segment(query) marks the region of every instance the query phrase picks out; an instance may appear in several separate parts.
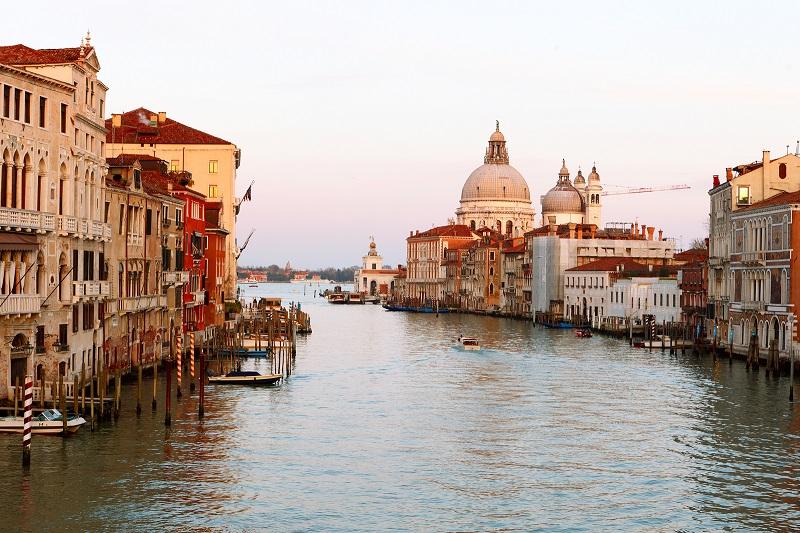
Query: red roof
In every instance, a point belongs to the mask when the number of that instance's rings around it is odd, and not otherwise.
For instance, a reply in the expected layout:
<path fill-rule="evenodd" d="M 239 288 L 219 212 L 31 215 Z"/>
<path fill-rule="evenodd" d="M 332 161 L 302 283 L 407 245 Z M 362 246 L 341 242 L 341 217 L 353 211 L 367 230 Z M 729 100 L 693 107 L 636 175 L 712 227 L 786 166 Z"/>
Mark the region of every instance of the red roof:
<path fill-rule="evenodd" d="M 420 233 L 410 236 L 409 239 L 414 238 L 446 237 L 474 237 L 473 233 L 468 226 L 464 225 L 450 224 L 452 225 L 441 226 L 432 228 L 422 233 Z"/>
<path fill-rule="evenodd" d="M 524 253 L 526 250 L 526 246 L 524 242 L 520 244 L 506 248 L 505 248 L 501 251 L 506 254 L 520 253 Z"/>
<path fill-rule="evenodd" d="M 73 63 L 85 58 L 92 51 L 92 47 L 84 48 L 84 56 L 82 58 L 80 52 L 82 47 L 49 49 L 43 49 L 37 50 L 21 44 L 0 46 L 0 63 L 11 65 L 33 65 L 56 64 Z"/>
<path fill-rule="evenodd" d="M 800 203 L 800 191 L 796 191 L 794 192 L 784 192 L 753 204 L 747 207 L 741 208 L 736 211 L 746 211 L 746 210 L 780 205 Z"/>
<path fill-rule="evenodd" d="M 673 258 L 677 261 L 684 262 L 703 261 L 708 258 L 708 251 L 705 249 L 690 249 L 675 254 Z"/>
<path fill-rule="evenodd" d="M 188 126 L 169 118 L 160 123 L 156 120 L 156 126 L 151 125 L 151 117 L 159 115 L 145 108 L 142 107 L 122 114 L 122 127 L 112 128 L 112 119 L 107 119 L 105 125 L 108 131 L 106 142 L 111 143 L 138 144 L 204 144 L 219 145 L 234 144 L 225 140 Z"/>
<path fill-rule="evenodd" d="M 628 271 L 637 271 L 648 270 L 648 266 L 641 264 L 630 258 L 609 257 L 607 258 L 602 258 L 592 262 L 565 270 L 568 272 L 579 271 L 603 272 L 612 271 L 616 271 L 618 266 L 623 270 Z"/>
<path fill-rule="evenodd" d="M 163 161 L 162 159 L 154 156 L 143 154 L 121 154 L 117 156 L 106 158 L 106 161 L 109 166 L 127 166 L 131 165 L 137 161 Z"/>

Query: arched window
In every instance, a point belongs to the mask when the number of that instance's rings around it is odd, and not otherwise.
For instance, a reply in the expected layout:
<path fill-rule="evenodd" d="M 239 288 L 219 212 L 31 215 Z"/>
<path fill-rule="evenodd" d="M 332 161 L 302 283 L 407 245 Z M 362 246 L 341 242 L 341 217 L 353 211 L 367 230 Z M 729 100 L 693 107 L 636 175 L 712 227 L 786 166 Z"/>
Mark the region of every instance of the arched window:
<path fill-rule="evenodd" d="M 494 294 L 494 287 L 493 283 L 490 283 L 489 288 L 489 294 L 492 295 Z"/>
<path fill-rule="evenodd" d="M 785 179 L 787 175 L 787 167 L 785 163 L 781 163 L 779 166 L 779 178 L 781 179 Z"/>
<path fill-rule="evenodd" d="M 476 222 L 475 220 L 471 220 L 470 223 L 470 227 L 472 231 L 475 231 L 476 229 Z"/>
<path fill-rule="evenodd" d="M 509 220 L 509 221 L 506 222 L 506 233 L 508 237 L 512 236 L 513 228 L 513 222 Z"/>

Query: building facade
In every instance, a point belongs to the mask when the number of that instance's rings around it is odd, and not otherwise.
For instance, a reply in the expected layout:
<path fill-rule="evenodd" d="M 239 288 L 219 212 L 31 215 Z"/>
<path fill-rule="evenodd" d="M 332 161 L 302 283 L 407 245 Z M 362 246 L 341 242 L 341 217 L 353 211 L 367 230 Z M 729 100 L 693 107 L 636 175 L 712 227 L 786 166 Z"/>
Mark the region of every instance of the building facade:
<path fill-rule="evenodd" d="M 362 257 L 362 267 L 354 272 L 354 291 L 375 296 L 379 295 L 383 297 L 387 297 L 391 294 L 394 287 L 395 276 L 399 273 L 398 269 L 385 268 L 382 256 L 378 253 L 376 243 L 371 240 L 367 254 Z"/>
<path fill-rule="evenodd" d="M 412 232 L 407 239 L 407 271 L 405 272 L 403 298 L 407 299 L 420 305 L 442 304 L 444 296 L 446 277 L 445 259 L 447 250 L 455 243 L 478 240 L 478 236 L 465 225 L 453 224 L 444 226 L 435 227 L 425 232 Z"/>
<path fill-rule="evenodd" d="M 178 122 L 170 118 L 163 112 L 154 113 L 143 107 L 120 115 L 114 115 L 106 123 L 107 133 L 106 155 L 109 157 L 123 153 L 152 155 L 169 163 L 169 170 L 173 172 L 184 171 L 192 175 L 191 188 L 210 200 L 223 203 L 223 207 L 219 227 L 228 231 L 231 237 L 226 240 L 226 270 L 223 279 L 224 290 L 223 299 L 234 299 L 236 292 L 236 264 L 235 223 L 240 201 L 235 194 L 235 180 L 241 157 L 241 151 L 235 144 Z"/>
<path fill-rule="evenodd" d="M 20 44 L 0 47 L 0 252 L 0 396 L 12 398 L 12 386 L 27 375 L 46 382 L 45 395 L 49 398 L 60 373 L 68 383 L 82 369 L 91 374 L 103 359 L 103 328 L 100 320 L 110 290 L 103 276 L 103 245 L 111 236 L 103 211 L 105 164 L 103 156 L 105 95 L 107 88 L 98 78 L 100 63 L 87 35 L 80 47 L 36 50 Z"/>

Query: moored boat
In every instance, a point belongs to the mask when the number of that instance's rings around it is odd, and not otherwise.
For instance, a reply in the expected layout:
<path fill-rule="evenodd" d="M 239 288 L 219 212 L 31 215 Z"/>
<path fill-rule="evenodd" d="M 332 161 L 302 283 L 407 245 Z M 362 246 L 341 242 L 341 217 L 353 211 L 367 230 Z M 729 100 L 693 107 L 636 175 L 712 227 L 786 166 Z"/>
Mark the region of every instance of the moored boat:
<path fill-rule="evenodd" d="M 581 328 L 575 330 L 576 337 L 583 338 L 591 338 L 592 334 L 590 330 Z"/>
<path fill-rule="evenodd" d="M 350 293 L 347 297 L 347 303 L 350 304 L 362 304 L 365 302 L 364 301 L 361 294 L 359 293 Z"/>
<path fill-rule="evenodd" d="M 274 374 L 263 375 L 254 371 L 233 371 L 224 375 L 216 376 L 212 376 L 208 378 L 209 383 L 218 384 L 230 384 L 253 385 L 269 385 L 277 383 L 283 376 Z"/>
<path fill-rule="evenodd" d="M 347 295 L 344 293 L 338 293 L 334 292 L 328 296 L 328 302 L 332 304 L 347 304 Z"/>
<path fill-rule="evenodd" d="M 40 414 L 32 418 L 31 425 L 32 433 L 39 434 L 51 434 L 53 435 L 62 434 L 63 430 L 63 417 L 60 411 L 56 409 L 49 409 L 44 411 Z M 24 425 L 24 418 L 19 416 L 15 417 L 0 417 L 0 432 L 13 433 L 22 433 Z M 67 432 L 72 433 L 76 432 L 87 421 L 79 415 L 72 415 L 67 417 Z"/>

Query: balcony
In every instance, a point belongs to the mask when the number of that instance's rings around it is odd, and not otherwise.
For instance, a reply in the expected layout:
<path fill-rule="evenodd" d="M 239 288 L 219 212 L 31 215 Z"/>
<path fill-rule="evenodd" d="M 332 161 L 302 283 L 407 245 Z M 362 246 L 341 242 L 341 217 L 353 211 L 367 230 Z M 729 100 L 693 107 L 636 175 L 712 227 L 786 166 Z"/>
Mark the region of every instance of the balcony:
<path fill-rule="evenodd" d="M 763 312 L 765 308 L 765 304 L 762 302 L 749 301 L 747 302 L 741 302 L 740 307 L 742 311 L 750 311 Z"/>
<path fill-rule="evenodd" d="M 189 277 L 189 273 L 186 271 L 170 271 L 162 273 L 162 285 L 178 285 L 188 283 Z"/>
<path fill-rule="evenodd" d="M 12 315 L 39 314 L 41 307 L 41 297 L 37 295 L 14 294 L 9 296 L 4 295 L 0 295 L 0 302 L 3 302 L 0 306 L 0 315 Z"/>
<path fill-rule="evenodd" d="M 184 302 L 187 306 L 191 306 L 202 305 L 205 303 L 205 291 L 203 290 L 192 292 L 188 292 L 184 294 Z"/>
<path fill-rule="evenodd" d="M 141 246 L 143 242 L 143 240 L 142 235 L 134 233 L 129 233 L 127 236 L 127 241 L 128 245 L 133 246 Z"/>
<path fill-rule="evenodd" d="M 73 283 L 73 301 L 83 298 L 104 298 L 110 296 L 110 285 L 108 281 L 77 281 Z"/>
<path fill-rule="evenodd" d="M 161 307 L 166 307 L 166 295 L 147 295 L 149 296 L 129 297 L 120 299 L 119 309 L 121 313 L 136 312 L 144 311 Z"/>
<path fill-rule="evenodd" d="M 741 255 L 741 262 L 750 264 L 765 265 L 766 263 L 766 253 L 762 251 L 760 252 L 743 252 Z"/>
<path fill-rule="evenodd" d="M 162 227 L 164 228 L 168 228 L 170 227 L 172 223 L 171 219 L 163 217 L 162 218 Z"/>
<path fill-rule="evenodd" d="M 68 215 L 58 215 L 58 229 L 61 234 L 66 235 L 73 235 L 94 240 L 110 241 L 111 237 L 111 228 L 109 224 L 98 221 L 83 219 Z"/>
<path fill-rule="evenodd" d="M 176 220 L 176 228 L 178 229 L 182 229 L 184 228 L 184 224 L 183 220 Z"/>
<path fill-rule="evenodd" d="M 47 213 L 42 213 L 38 211 L 34 211 L 10 208 L 0 208 L 0 229 L 15 231 L 35 232 L 42 233 L 55 230 L 55 215 Z"/>

